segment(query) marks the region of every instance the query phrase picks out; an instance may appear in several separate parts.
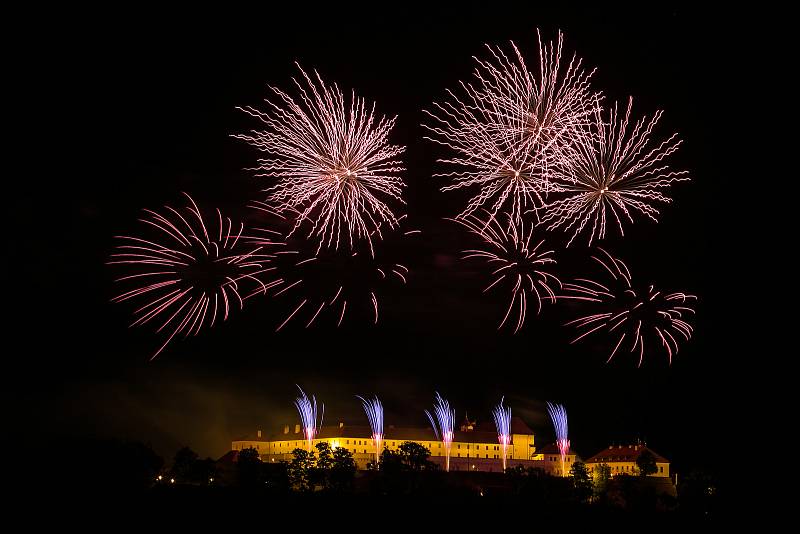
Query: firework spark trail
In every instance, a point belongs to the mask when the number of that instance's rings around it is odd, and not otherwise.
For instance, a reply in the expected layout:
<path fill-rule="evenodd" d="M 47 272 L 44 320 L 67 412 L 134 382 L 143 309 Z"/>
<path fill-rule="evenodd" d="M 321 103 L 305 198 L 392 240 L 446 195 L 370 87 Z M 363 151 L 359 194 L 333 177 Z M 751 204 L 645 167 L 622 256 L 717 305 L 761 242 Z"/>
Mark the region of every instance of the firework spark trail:
<path fill-rule="evenodd" d="M 514 311 L 516 315 L 515 335 L 522 327 L 526 319 L 528 298 L 536 296 L 537 314 L 541 312 L 543 299 L 555 303 L 557 296 L 550 284 L 557 284 L 561 288 L 561 281 L 554 275 L 547 271 L 548 267 L 557 263 L 551 256 L 554 250 L 543 250 L 543 239 L 531 247 L 533 227 L 526 230 L 524 222 L 514 222 L 509 215 L 508 225 L 501 225 L 497 219 L 491 218 L 485 222 L 472 215 L 459 219 L 451 219 L 467 228 L 483 240 L 484 248 L 464 250 L 462 259 L 483 259 L 492 269 L 491 276 L 492 282 L 482 291 L 485 293 L 496 287 L 510 290 L 511 296 L 509 306 L 497 329 L 502 328 Z"/>
<path fill-rule="evenodd" d="M 438 392 L 436 392 L 436 401 L 434 404 L 434 412 L 435 418 L 427 409 L 425 412 L 431 424 L 437 439 L 443 442 L 445 450 L 445 470 L 449 472 L 450 458 L 450 451 L 454 437 L 455 417 L 455 411 L 451 409 L 448 401 L 442 398 Z"/>
<path fill-rule="evenodd" d="M 694 329 L 685 316 L 696 313 L 688 302 L 696 300 L 696 296 L 683 293 L 665 293 L 650 285 L 645 289 L 633 286 L 631 273 L 626 264 L 598 246 L 599 255 L 592 255 L 592 259 L 601 267 L 601 271 L 611 279 L 604 283 L 583 278 L 564 284 L 565 293 L 559 299 L 572 299 L 589 303 L 602 308 L 601 313 L 588 314 L 568 322 L 564 326 L 574 326 L 582 333 L 570 343 L 575 343 L 594 332 L 603 331 L 618 337 L 615 346 L 606 362 L 610 362 L 626 339 L 632 343 L 629 353 L 639 352 L 638 367 L 642 365 L 645 352 L 645 339 L 650 335 L 656 339 L 647 346 L 662 346 L 667 354 L 670 365 L 679 348 L 678 339 L 682 337 L 687 342 L 691 337 Z"/>
<path fill-rule="evenodd" d="M 560 452 L 562 473 L 562 476 L 566 476 L 565 460 L 570 448 L 570 442 L 568 438 L 568 423 L 566 410 L 563 405 L 547 402 L 547 409 L 555 430 L 556 436 L 556 444 Z"/>
<path fill-rule="evenodd" d="M 360 396 L 357 396 L 361 401 L 369 421 L 372 432 L 372 438 L 375 449 L 375 461 L 377 465 L 380 461 L 380 457 L 382 450 L 382 446 L 384 435 L 384 414 L 382 404 L 377 396 L 373 399 L 366 399 Z"/>
<path fill-rule="evenodd" d="M 147 209 L 140 220 L 155 237 L 115 236 L 120 241 L 107 264 L 123 267 L 132 273 L 114 280 L 134 286 L 111 298 L 112 302 L 142 301 L 143 305 L 134 311 L 135 318 L 131 327 L 167 319 L 156 328 L 156 333 L 167 332 L 167 339 L 152 356 L 151 360 L 160 354 L 176 335 L 183 334 L 184 338 L 197 335 L 204 327 L 212 327 L 220 316 L 227 321 L 232 305 L 243 306 L 242 289 L 246 286 L 255 285 L 254 292 L 264 293 L 276 284 L 270 264 L 274 258 L 273 247 L 282 245 L 278 235 L 267 230 L 256 229 L 257 234 L 246 235 L 243 223 L 237 226 L 218 209 L 208 224 L 191 196 L 184 193 L 189 203 L 182 212 L 167 205 L 163 214 Z"/>
<path fill-rule="evenodd" d="M 406 286 L 409 268 L 401 263 L 386 260 L 386 252 L 376 255 L 364 247 L 346 253 L 329 251 L 315 252 L 308 250 L 308 241 L 302 239 L 297 242 L 289 240 L 286 250 L 275 252 L 275 261 L 280 276 L 273 284 L 273 297 L 287 296 L 295 299 L 290 312 L 275 331 L 280 331 L 297 316 L 310 317 L 305 324 L 305 328 L 309 328 L 327 312 L 332 315 L 338 327 L 342 324 L 348 311 L 353 309 L 354 303 L 371 310 L 373 325 L 378 323 L 380 306 L 378 288 L 384 287 L 391 282 L 398 282 Z M 397 218 L 398 228 L 384 232 L 384 240 L 398 239 L 404 241 L 419 234 L 419 230 L 401 228 L 407 216 Z M 272 216 L 277 215 L 263 203 L 256 202 L 252 206 Z M 244 296 L 244 300 L 263 294 L 262 290 Z M 380 232 L 380 227 L 372 232 Z"/>
<path fill-rule="evenodd" d="M 503 469 L 505 472 L 507 465 L 507 451 L 511 441 L 511 434 L 510 430 L 511 422 L 511 408 L 503 405 L 504 396 L 498 405 L 494 409 L 492 413 L 497 431 L 499 443 L 501 444 Z"/>
<path fill-rule="evenodd" d="M 324 246 L 338 249 L 342 232 L 347 233 L 351 248 L 357 240 L 366 239 L 372 249 L 372 234 L 383 222 L 393 229 L 399 222 L 382 198 L 404 204 L 402 193 L 405 184 L 398 174 L 405 169 L 397 158 L 406 148 L 388 143 L 388 137 L 396 119 L 375 118 L 375 105 L 369 109 L 364 99 L 351 95 L 349 107 L 337 85 L 326 85 L 316 71 L 314 80 L 297 64 L 303 80 L 292 79 L 300 95 L 298 100 L 278 88 L 270 87 L 277 97 L 275 101 L 267 100 L 267 110 L 262 112 L 252 107 L 237 108 L 261 121 L 266 129 L 234 136 L 250 144 L 265 154 L 254 170 L 260 176 L 277 179 L 275 185 L 267 189 L 267 202 L 279 212 L 299 212 L 292 233 L 308 220 L 310 227 L 308 236 L 319 240 L 318 251 Z"/>
<path fill-rule="evenodd" d="M 616 104 L 609 112 L 608 120 L 604 120 L 598 107 L 586 135 L 576 136 L 573 143 L 564 149 L 567 157 L 560 158 L 551 177 L 557 186 L 556 200 L 545 205 L 539 220 L 550 230 L 560 228 L 571 234 L 567 247 L 584 230 L 589 232 L 589 246 L 594 239 L 605 239 L 607 220 L 615 222 L 623 236 L 623 220 L 633 223 L 633 215 L 638 212 L 656 222 L 659 211 L 651 204 L 655 202 L 670 203 L 671 199 L 663 192 L 676 182 L 689 181 L 688 171 L 672 171 L 663 161 L 679 149 L 681 142 L 675 134 L 660 142 L 652 141 L 651 134 L 663 114 L 659 110 L 652 118 L 642 117 L 630 129 L 632 100 L 630 98 L 624 118 L 620 118 Z"/>
<path fill-rule="evenodd" d="M 467 217 L 480 208 L 487 209 L 492 219 L 505 208 L 516 222 L 525 210 L 540 207 L 548 193 L 560 190 L 560 186 L 550 181 L 551 170 L 564 156 L 562 150 L 587 133 L 587 127 L 601 94 L 591 91 L 589 81 L 594 72 L 584 73 L 581 60 L 574 56 L 566 67 L 562 63 L 563 36 L 559 31 L 557 43 L 543 43 L 539 34 L 539 57 L 540 71 L 538 76 L 528 70 L 523 57 L 512 41 L 513 56 L 509 57 L 501 48 L 486 45 L 491 57 L 487 60 L 476 59 L 475 84 L 460 82 L 464 97 L 448 90 L 448 99 L 441 103 L 435 102 L 432 111 L 423 110 L 431 120 L 431 125 L 421 124 L 431 133 L 425 138 L 453 151 L 456 155 L 438 161 L 455 168 L 449 172 L 434 174 L 454 181 L 441 189 L 446 191 L 464 188 L 478 188 L 477 192 L 457 218 Z"/>
<path fill-rule="evenodd" d="M 294 403 L 300 415 L 303 431 L 307 446 L 307 451 L 311 452 L 314 440 L 322 426 L 324 415 L 324 404 L 321 405 L 321 410 L 319 420 L 317 418 L 317 403 L 313 394 L 310 399 L 301 388 L 297 385 L 300 395 L 296 398 Z"/>

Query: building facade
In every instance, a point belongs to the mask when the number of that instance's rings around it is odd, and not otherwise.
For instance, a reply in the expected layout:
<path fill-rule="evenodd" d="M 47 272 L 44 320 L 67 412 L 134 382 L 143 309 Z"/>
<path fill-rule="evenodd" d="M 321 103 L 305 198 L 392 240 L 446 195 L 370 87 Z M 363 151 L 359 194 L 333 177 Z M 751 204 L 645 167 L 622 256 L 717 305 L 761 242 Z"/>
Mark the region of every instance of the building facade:
<path fill-rule="evenodd" d="M 502 458 L 503 452 L 493 425 L 479 427 L 473 422 L 465 422 L 455 434 L 450 450 L 450 470 L 503 471 Z M 292 451 L 298 448 L 304 449 L 308 446 L 299 424 L 291 428 L 287 424 L 282 432 L 266 435 L 260 431 L 232 442 L 232 450 L 237 451 L 250 448 L 256 449 L 262 460 L 267 462 L 288 461 L 292 460 Z M 327 442 L 332 448 L 343 447 L 352 453 L 358 469 L 366 469 L 368 464 L 375 460 L 376 451 L 370 427 L 364 426 L 352 426 L 341 423 L 337 426 L 324 426 L 312 442 L 312 446 Z M 445 459 L 444 443 L 438 440 L 431 428 L 409 428 L 389 426 L 384 431 L 383 447 L 393 451 L 406 441 L 416 442 L 427 448 L 431 454 L 430 460 L 443 466 Z M 539 466 L 541 462 L 536 450 L 533 431 L 520 419 L 514 416 L 511 423 L 511 442 L 507 449 L 507 465 Z"/>
<path fill-rule="evenodd" d="M 587 468 L 592 476 L 596 476 L 598 466 L 602 464 L 608 465 L 612 476 L 624 474 L 633 475 L 639 475 L 639 470 L 637 464 L 638 459 L 645 451 L 649 451 L 655 459 L 656 465 L 656 472 L 651 475 L 657 477 L 670 477 L 670 463 L 667 459 L 655 452 L 644 444 L 637 444 L 633 445 L 612 445 L 586 460 Z"/>

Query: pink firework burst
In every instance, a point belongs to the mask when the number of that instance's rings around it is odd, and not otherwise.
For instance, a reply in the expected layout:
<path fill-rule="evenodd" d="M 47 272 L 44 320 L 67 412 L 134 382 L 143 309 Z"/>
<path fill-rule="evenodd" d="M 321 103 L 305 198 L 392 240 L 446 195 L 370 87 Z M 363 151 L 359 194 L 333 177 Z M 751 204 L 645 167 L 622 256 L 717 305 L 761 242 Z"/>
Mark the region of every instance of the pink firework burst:
<path fill-rule="evenodd" d="M 272 297 L 288 306 L 288 312 L 275 330 L 280 331 L 293 321 L 300 321 L 306 329 L 323 320 L 332 321 L 338 328 L 350 315 L 369 316 L 369 321 L 375 324 L 379 322 L 382 292 L 407 284 L 410 271 L 402 259 L 407 242 L 419 234 L 419 230 L 406 228 L 404 215 L 397 218 L 397 225 L 394 229 L 384 232 L 383 239 L 388 246 L 382 247 L 376 255 L 366 241 L 355 245 L 352 251 L 345 252 L 328 249 L 315 252 L 316 245 L 302 238 L 289 238 L 285 249 L 275 253 L 274 264 L 279 275 L 273 285 Z M 255 205 L 267 215 L 276 215 L 263 206 Z M 247 298 L 265 293 L 256 288 Z"/>
<path fill-rule="evenodd" d="M 562 228 L 572 235 L 567 246 L 585 229 L 589 232 L 589 246 L 594 239 L 605 238 L 607 219 L 614 220 L 623 236 L 623 220 L 633 223 L 633 214 L 637 212 L 657 222 L 658 210 L 651 204 L 655 202 L 670 203 L 671 199 L 662 192 L 676 182 L 689 180 L 688 171 L 671 171 L 663 161 L 676 151 L 681 143 L 676 133 L 663 141 L 652 141 L 651 135 L 662 114 L 660 110 L 651 118 L 644 117 L 631 124 L 631 98 L 623 118 L 619 116 L 616 104 L 609 112 L 608 120 L 604 121 L 600 109 L 595 110 L 595 118 L 585 135 L 574 136 L 574 142 L 565 149 L 566 157 L 560 158 L 554 176 L 557 200 L 545 206 L 539 224 L 549 224 L 548 229 Z"/>
<path fill-rule="evenodd" d="M 360 239 L 366 239 L 372 248 L 372 238 L 376 233 L 379 238 L 382 223 L 393 229 L 399 221 L 385 201 L 403 204 L 401 193 L 405 185 L 399 174 L 404 169 L 397 157 L 404 151 L 404 147 L 388 144 L 388 137 L 396 119 L 375 118 L 375 105 L 368 106 L 364 99 L 352 95 L 348 104 L 337 85 L 326 85 L 316 71 L 314 80 L 297 65 L 302 75 L 302 80 L 292 79 L 300 96 L 296 99 L 280 89 L 271 87 L 276 97 L 275 101 L 267 100 L 267 111 L 260 111 L 252 107 L 238 108 L 263 122 L 264 129 L 233 136 L 247 142 L 264 154 L 255 169 L 256 175 L 276 179 L 276 184 L 267 189 L 267 203 L 278 211 L 298 214 L 292 233 L 306 223 L 310 225 L 308 236 L 319 240 L 318 250 L 324 247 L 338 248 L 342 232 L 346 234 L 351 247 Z"/>
<path fill-rule="evenodd" d="M 510 293 L 510 303 L 498 329 L 502 328 L 512 314 L 516 312 L 515 334 L 521 329 L 525 321 L 529 298 L 535 297 L 537 305 L 537 314 L 541 312 L 542 303 L 547 300 L 555 304 L 557 296 L 550 285 L 557 284 L 561 288 L 561 281 L 548 270 L 557 262 L 552 256 L 553 250 L 545 249 L 543 240 L 533 240 L 533 228 L 526 229 L 523 221 L 514 222 L 509 215 L 508 224 L 503 225 L 493 218 L 483 221 L 472 215 L 459 219 L 452 219 L 464 226 L 483 240 L 483 248 L 464 250 L 462 259 L 481 259 L 491 268 L 491 283 L 482 291 L 486 293 L 493 289 L 501 290 Z"/>
<path fill-rule="evenodd" d="M 666 293 L 658 290 L 652 285 L 641 288 L 634 286 L 630 272 L 625 264 L 599 247 L 599 254 L 591 256 L 609 280 L 604 283 L 587 279 L 577 279 L 574 283 L 564 283 L 565 295 L 558 298 L 574 299 L 591 303 L 599 308 L 596 313 L 583 316 L 568 322 L 566 326 L 575 326 L 581 334 L 570 343 L 574 343 L 595 332 L 605 332 L 617 340 L 606 363 L 610 362 L 620 348 L 630 346 L 630 353 L 639 353 L 638 367 L 642 364 L 646 347 L 663 347 L 671 364 L 673 355 L 678 353 L 680 338 L 688 342 L 694 330 L 687 320 L 688 316 L 693 316 L 695 312 L 689 303 L 696 300 L 696 296 L 680 293 Z"/>
<path fill-rule="evenodd" d="M 543 43 L 539 34 L 539 75 L 529 71 L 516 45 L 512 42 L 513 55 L 509 57 L 501 48 L 486 45 L 491 57 L 487 60 L 476 59 L 475 84 L 460 82 L 464 97 L 448 91 L 449 99 L 441 103 L 435 103 L 433 112 L 423 111 L 433 120 L 431 125 L 421 125 L 431 133 L 426 138 L 455 152 L 454 156 L 439 161 L 455 168 L 451 171 L 435 175 L 451 179 L 453 183 L 442 188 L 446 191 L 464 188 L 478 189 L 458 218 L 469 216 L 480 208 L 486 209 L 492 217 L 505 208 L 517 221 L 526 208 L 535 208 L 543 203 L 543 197 L 554 187 L 549 180 L 551 169 L 563 156 L 563 149 L 584 134 L 600 95 L 591 91 L 589 81 L 592 74 L 583 70 L 582 61 L 574 56 L 566 66 L 562 62 L 563 35 L 559 32 L 557 42 Z"/>
<path fill-rule="evenodd" d="M 211 327 L 219 320 L 227 320 L 232 307 L 243 307 L 242 289 L 246 286 L 265 293 L 276 281 L 268 281 L 274 268 L 269 265 L 274 256 L 270 249 L 281 244 L 279 236 L 265 230 L 257 230 L 255 236 L 244 236 L 244 225 L 234 223 L 217 209 L 207 224 L 193 199 L 184 193 L 190 203 L 181 211 L 167 206 L 162 213 L 147 209 L 140 220 L 151 231 L 146 237 L 116 236 L 120 242 L 107 264 L 125 268 L 129 274 L 116 278 L 115 283 L 128 284 L 129 288 L 112 298 L 112 302 L 138 301 L 142 304 L 134 312 L 135 319 L 131 326 L 157 323 L 156 332 L 167 334 L 167 339 L 150 359 L 155 358 L 175 336 L 182 334 L 184 338 L 197 334 L 205 327 Z"/>

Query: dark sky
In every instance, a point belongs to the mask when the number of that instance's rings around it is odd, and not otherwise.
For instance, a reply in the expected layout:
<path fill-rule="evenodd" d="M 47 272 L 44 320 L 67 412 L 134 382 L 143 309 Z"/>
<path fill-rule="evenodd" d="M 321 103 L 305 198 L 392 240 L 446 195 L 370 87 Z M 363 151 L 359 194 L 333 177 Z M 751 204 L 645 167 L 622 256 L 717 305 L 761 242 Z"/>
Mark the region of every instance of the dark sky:
<path fill-rule="evenodd" d="M 25 65 L 20 88 L 34 99 L 28 137 L 35 147 L 11 206 L 16 226 L 9 249 L 26 271 L 10 289 L 17 312 L 10 336 L 20 340 L 7 378 L 18 402 L 21 424 L 31 439 L 107 436 L 147 441 L 168 458 L 184 443 L 213 458 L 225 453 L 232 437 L 257 428 L 267 429 L 296 419 L 291 407 L 296 382 L 325 402 L 327 420 L 361 421 L 362 415 L 353 395 L 378 393 L 387 405 L 387 423 L 422 425 L 435 388 L 449 398 L 459 413 L 485 420 L 501 395 L 535 428 L 540 446 L 553 438 L 542 407 L 545 400 L 563 401 L 569 412 L 573 448 L 587 456 L 610 443 L 643 438 L 656 450 L 685 467 L 714 461 L 696 455 L 699 440 L 716 447 L 728 439 L 727 420 L 743 408 L 729 399 L 726 369 L 745 356 L 730 329 L 738 304 L 730 293 L 738 275 L 728 267 L 737 254 L 731 234 L 741 235 L 740 221 L 731 220 L 725 190 L 741 179 L 730 164 L 733 96 L 727 93 L 739 47 L 726 20 L 687 10 L 636 11 L 551 9 L 465 2 L 457 7 L 418 6 L 375 9 L 341 6 L 217 11 L 68 13 L 70 24 L 47 23 L 47 50 Z M 472 55 L 482 54 L 483 43 L 503 44 L 513 39 L 535 68 L 537 26 L 549 38 L 564 30 L 568 53 L 575 51 L 596 71 L 593 84 L 611 101 L 634 96 L 634 111 L 649 114 L 664 108 L 660 133 L 679 131 L 684 142 L 672 165 L 690 170 L 694 181 L 672 188 L 673 204 L 664 207 L 659 225 L 639 219 L 622 240 L 613 231 L 605 246 L 627 261 L 635 276 L 700 296 L 695 336 L 669 368 L 662 353 L 652 352 L 640 370 L 630 358 L 604 365 L 606 350 L 594 344 L 570 345 L 564 308 L 548 307 L 516 336 L 495 330 L 503 302 L 480 295 L 483 279 L 457 259 L 465 242 L 457 227 L 441 218 L 455 213 L 466 196 L 439 192 L 442 181 L 431 177 L 441 150 L 422 139 L 422 109 L 472 73 Z M 109 304 L 114 291 L 106 265 L 115 234 L 135 231 L 140 209 L 178 203 L 185 190 L 207 207 L 218 206 L 247 220 L 255 217 L 245 206 L 265 184 L 244 171 L 257 154 L 229 135 L 255 126 L 235 105 L 260 105 L 268 84 L 287 87 L 296 61 L 377 103 L 379 112 L 398 117 L 391 141 L 409 146 L 405 155 L 408 215 L 423 232 L 405 261 L 413 270 L 407 287 L 385 293 L 380 325 L 350 324 L 273 332 L 282 310 L 261 301 L 218 328 L 186 342 L 173 343 L 154 363 L 147 360 L 160 341 L 147 329 L 128 329 L 130 307 Z M 564 276 L 590 270 L 584 240 L 563 255 Z"/>

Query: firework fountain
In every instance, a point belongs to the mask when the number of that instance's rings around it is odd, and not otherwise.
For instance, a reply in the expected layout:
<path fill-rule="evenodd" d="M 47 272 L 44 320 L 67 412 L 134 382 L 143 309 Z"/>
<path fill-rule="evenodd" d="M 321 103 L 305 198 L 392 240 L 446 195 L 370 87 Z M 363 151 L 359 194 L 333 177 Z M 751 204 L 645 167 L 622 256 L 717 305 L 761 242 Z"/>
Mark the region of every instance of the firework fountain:
<path fill-rule="evenodd" d="M 563 405 L 547 402 L 547 409 L 554 427 L 556 435 L 556 444 L 560 452 L 562 476 L 566 476 L 566 471 L 565 462 L 566 456 L 569 452 L 570 444 L 568 437 L 568 423 L 566 410 Z"/>
<path fill-rule="evenodd" d="M 134 312 L 136 318 L 131 326 L 144 325 L 158 320 L 157 333 L 170 332 L 166 340 L 150 359 L 155 358 L 179 334 L 195 336 L 205 327 L 212 328 L 219 318 L 227 321 L 232 305 L 241 308 L 244 304 L 243 291 L 245 285 L 251 286 L 254 293 L 263 293 L 280 282 L 270 279 L 273 275 L 274 248 L 283 245 L 280 236 L 267 230 L 257 229 L 248 237 L 243 224 L 236 225 L 217 208 L 213 217 L 205 219 L 192 197 L 184 192 L 189 204 L 181 210 L 166 206 L 162 213 L 147 209 L 140 221 L 145 224 L 150 233 L 142 237 L 115 236 L 120 242 L 107 264 L 125 268 L 130 272 L 114 281 L 130 287 L 113 298 L 111 302 L 144 301 Z"/>
<path fill-rule="evenodd" d="M 505 471 L 507 466 L 507 451 L 511 441 L 510 424 L 511 426 L 511 407 L 503 405 L 503 397 L 500 402 L 494 409 L 492 413 L 497 431 L 498 436 L 498 440 L 501 446 L 503 470 Z"/>
<path fill-rule="evenodd" d="M 583 278 L 564 284 L 565 294 L 558 298 L 571 299 L 590 303 L 599 308 L 593 313 L 568 322 L 566 326 L 574 326 L 582 332 L 570 343 L 574 343 L 595 332 L 602 330 L 619 338 L 607 361 L 611 361 L 626 339 L 632 342 L 630 353 L 639 352 L 638 367 L 643 363 L 646 339 L 650 338 L 648 346 L 661 344 L 667 354 L 669 363 L 679 350 L 678 339 L 690 340 L 694 328 L 687 322 L 687 318 L 695 313 L 689 302 L 696 300 L 695 296 L 682 293 L 666 293 L 655 289 L 653 285 L 638 287 L 633 285 L 630 271 L 624 262 L 614 257 L 602 248 L 598 248 L 599 254 L 590 256 L 602 269 L 607 278 L 603 283 Z"/>
<path fill-rule="evenodd" d="M 357 240 L 366 239 L 372 248 L 372 233 L 383 223 L 394 229 L 398 221 L 387 201 L 404 204 L 401 194 L 405 184 L 398 174 L 405 169 L 397 158 L 406 148 L 388 143 L 388 137 L 396 119 L 375 118 L 375 105 L 368 106 L 364 99 L 352 95 L 348 105 L 338 86 L 325 84 L 317 72 L 312 79 L 298 64 L 302 79 L 292 79 L 300 96 L 297 100 L 279 88 L 271 87 L 276 101 L 267 100 L 266 112 L 248 106 L 240 109 L 263 123 L 265 129 L 234 136 L 250 144 L 264 154 L 255 169 L 256 175 L 276 179 L 275 185 L 266 189 L 267 201 L 276 211 L 298 213 L 293 232 L 307 222 L 310 227 L 307 237 L 319 240 L 318 250 L 324 246 L 337 249 L 343 233 L 352 247 Z"/>
<path fill-rule="evenodd" d="M 382 447 L 384 435 L 384 414 L 382 404 L 377 396 L 373 399 L 367 399 L 357 396 L 361 401 L 369 421 L 372 432 L 372 438 L 375 449 L 375 461 L 377 465 L 380 461 L 380 457 L 383 447 Z"/>
<path fill-rule="evenodd" d="M 451 409 L 448 401 L 442 398 L 438 392 L 436 392 L 436 400 L 434 404 L 434 416 L 427 409 L 425 412 L 431 424 L 437 439 L 442 442 L 445 450 L 445 470 L 449 472 L 450 458 L 450 450 L 454 436 L 455 416 L 455 411 Z"/>
<path fill-rule="evenodd" d="M 298 384 L 297 388 L 300 392 L 300 396 L 296 398 L 294 403 L 300 415 L 303 432 L 307 446 L 307 451 L 311 452 L 314 440 L 322 426 L 324 414 L 324 404 L 321 405 L 319 420 L 317 418 L 317 403 L 313 394 L 310 399 Z"/>

